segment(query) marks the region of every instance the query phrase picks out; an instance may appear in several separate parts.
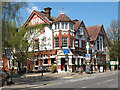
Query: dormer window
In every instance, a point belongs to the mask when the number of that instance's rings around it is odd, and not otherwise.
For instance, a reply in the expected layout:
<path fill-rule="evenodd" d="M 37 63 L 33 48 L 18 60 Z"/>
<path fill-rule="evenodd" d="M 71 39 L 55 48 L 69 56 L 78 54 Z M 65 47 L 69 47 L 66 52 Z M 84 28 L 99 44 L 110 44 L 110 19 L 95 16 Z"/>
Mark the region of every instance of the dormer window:
<path fill-rule="evenodd" d="M 83 35 L 83 27 L 80 27 L 78 31 L 78 35 Z"/>

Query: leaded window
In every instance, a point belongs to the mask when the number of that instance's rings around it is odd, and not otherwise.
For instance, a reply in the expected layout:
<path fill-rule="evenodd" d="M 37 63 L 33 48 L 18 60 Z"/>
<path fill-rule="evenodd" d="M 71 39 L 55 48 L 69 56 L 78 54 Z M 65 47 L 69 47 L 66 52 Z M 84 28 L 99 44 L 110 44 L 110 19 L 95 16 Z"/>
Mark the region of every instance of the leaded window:
<path fill-rule="evenodd" d="M 63 47 L 67 47 L 67 37 L 62 37 L 62 45 Z"/>

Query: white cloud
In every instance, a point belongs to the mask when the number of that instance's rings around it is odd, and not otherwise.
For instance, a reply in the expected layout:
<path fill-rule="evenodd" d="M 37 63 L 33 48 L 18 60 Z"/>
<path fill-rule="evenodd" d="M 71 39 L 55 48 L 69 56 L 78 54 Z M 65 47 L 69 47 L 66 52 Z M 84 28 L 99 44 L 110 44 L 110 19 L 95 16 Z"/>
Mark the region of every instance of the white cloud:
<path fill-rule="evenodd" d="M 37 8 L 39 7 L 33 6 L 32 9 L 28 8 L 27 9 L 28 13 L 32 13 L 33 10 L 39 11 L 41 10 Z"/>

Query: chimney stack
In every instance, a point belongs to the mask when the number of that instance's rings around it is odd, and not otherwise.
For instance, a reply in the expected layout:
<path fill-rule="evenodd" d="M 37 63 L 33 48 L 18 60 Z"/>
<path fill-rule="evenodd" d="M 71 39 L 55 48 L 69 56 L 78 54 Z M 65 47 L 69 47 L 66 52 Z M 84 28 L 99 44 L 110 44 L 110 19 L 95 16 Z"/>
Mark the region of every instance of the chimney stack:
<path fill-rule="evenodd" d="M 76 19 L 74 20 L 73 21 L 73 22 L 77 22 L 80 21 Z"/>
<path fill-rule="evenodd" d="M 50 16 L 51 12 L 50 12 L 52 8 L 48 7 L 43 9 L 45 10 L 45 15 L 49 20 L 50 18 Z"/>

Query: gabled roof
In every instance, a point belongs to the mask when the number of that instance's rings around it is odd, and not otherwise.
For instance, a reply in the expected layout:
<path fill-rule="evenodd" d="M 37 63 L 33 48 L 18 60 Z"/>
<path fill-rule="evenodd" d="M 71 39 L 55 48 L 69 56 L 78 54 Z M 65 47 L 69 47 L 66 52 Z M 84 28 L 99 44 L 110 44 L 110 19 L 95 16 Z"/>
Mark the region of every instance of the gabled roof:
<path fill-rule="evenodd" d="M 78 30 L 83 21 L 75 21 L 74 28 L 75 31 L 79 31 Z"/>
<path fill-rule="evenodd" d="M 77 32 L 81 25 L 82 23 L 83 25 L 83 26 L 85 29 L 88 36 L 89 38 L 89 35 L 84 23 L 83 20 L 79 21 L 75 21 L 77 20 L 73 21 L 75 20 L 72 21 L 75 22 L 74 27 L 75 32 Z"/>
<path fill-rule="evenodd" d="M 95 41 L 97 38 L 100 31 L 102 27 L 102 24 L 98 25 L 92 26 L 87 27 L 87 30 L 90 37 L 91 41 Z"/>
<path fill-rule="evenodd" d="M 59 15 L 53 22 L 53 23 L 58 22 L 73 22 L 68 16 L 62 13 L 62 14 Z"/>
<path fill-rule="evenodd" d="M 90 37 L 91 41 L 96 41 L 97 38 L 100 31 L 101 30 L 103 30 L 104 33 L 107 41 L 109 45 L 109 41 L 107 37 L 106 33 L 104 29 L 103 24 L 101 24 L 99 25 L 91 26 L 87 27 L 87 30 Z"/>
<path fill-rule="evenodd" d="M 52 16 L 50 21 L 47 17 L 46 17 L 44 12 L 39 12 L 34 10 L 27 20 L 23 26 L 24 27 L 26 27 L 28 21 L 29 22 L 32 18 L 34 14 L 36 14 L 48 24 L 51 24 L 52 23 L 51 19 L 52 20 L 56 19 L 53 17 Z"/>

